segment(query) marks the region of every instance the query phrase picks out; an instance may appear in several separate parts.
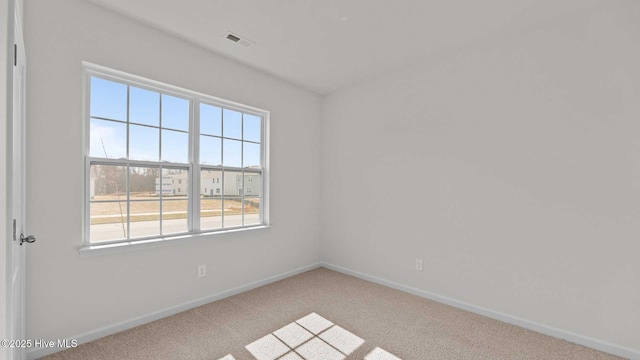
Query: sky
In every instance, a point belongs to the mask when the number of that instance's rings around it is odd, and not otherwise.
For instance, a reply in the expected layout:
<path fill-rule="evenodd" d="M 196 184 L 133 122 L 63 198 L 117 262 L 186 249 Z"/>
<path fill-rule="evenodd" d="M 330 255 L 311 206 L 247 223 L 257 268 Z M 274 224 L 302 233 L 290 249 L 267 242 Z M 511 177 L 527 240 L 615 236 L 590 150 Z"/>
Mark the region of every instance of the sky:
<path fill-rule="evenodd" d="M 129 159 L 134 160 L 159 161 L 161 151 L 163 161 L 188 164 L 189 131 L 189 100 L 135 87 L 129 85 Z M 201 103 L 200 108 L 200 164 L 242 167 L 260 165 L 260 145 L 241 140 L 260 142 L 261 122 L 260 117 Z M 90 156 L 100 158 L 127 158 L 127 85 L 91 76 L 90 118 Z M 160 138 L 163 145 L 160 149 Z M 221 155 L 224 149 L 224 159 Z"/>

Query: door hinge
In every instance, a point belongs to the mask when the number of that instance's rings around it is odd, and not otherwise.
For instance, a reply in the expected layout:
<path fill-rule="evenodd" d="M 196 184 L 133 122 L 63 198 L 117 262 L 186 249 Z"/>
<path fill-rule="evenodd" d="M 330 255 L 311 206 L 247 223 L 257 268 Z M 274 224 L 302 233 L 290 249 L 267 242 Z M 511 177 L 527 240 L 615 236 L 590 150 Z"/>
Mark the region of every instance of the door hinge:
<path fill-rule="evenodd" d="M 16 233 L 16 219 L 13 219 L 13 241 L 16 241 L 17 240 Z"/>
<path fill-rule="evenodd" d="M 17 66 L 17 44 L 14 44 L 14 66 Z"/>

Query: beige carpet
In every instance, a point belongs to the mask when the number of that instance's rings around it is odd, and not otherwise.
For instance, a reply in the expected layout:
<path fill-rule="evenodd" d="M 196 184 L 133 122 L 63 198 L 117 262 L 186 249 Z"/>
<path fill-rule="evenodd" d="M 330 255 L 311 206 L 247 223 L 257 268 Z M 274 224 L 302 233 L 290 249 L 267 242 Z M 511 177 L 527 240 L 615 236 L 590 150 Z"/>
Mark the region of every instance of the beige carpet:
<path fill-rule="evenodd" d="M 315 313 L 363 340 L 346 358 L 362 360 L 378 347 L 404 360 L 420 359 L 577 359 L 583 360 L 620 358 L 510 325 L 329 270 L 320 268 L 247 292 L 113 335 L 46 357 L 50 359 L 88 360 L 93 359 L 199 359 L 216 360 L 230 355 L 237 360 L 256 360 L 246 346 L 273 333 L 277 335 L 292 329 L 278 330 L 311 314 Z"/>

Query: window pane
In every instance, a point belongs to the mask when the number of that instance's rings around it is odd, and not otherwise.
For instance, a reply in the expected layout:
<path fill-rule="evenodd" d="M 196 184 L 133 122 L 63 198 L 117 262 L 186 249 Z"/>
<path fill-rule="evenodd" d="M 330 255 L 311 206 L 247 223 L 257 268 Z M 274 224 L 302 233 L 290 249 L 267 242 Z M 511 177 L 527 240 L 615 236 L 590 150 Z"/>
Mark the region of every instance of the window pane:
<path fill-rule="evenodd" d="M 183 200 L 164 199 L 162 205 L 162 234 L 181 233 L 188 231 L 188 221 L 187 216 L 188 202 L 185 195 Z"/>
<path fill-rule="evenodd" d="M 163 174 L 162 180 L 162 184 L 160 184 L 160 179 L 158 178 L 155 180 L 156 194 L 169 195 L 172 193 L 172 178 L 167 176 Z"/>
<path fill-rule="evenodd" d="M 221 201 L 222 193 L 222 171 L 206 170 L 201 171 L 200 186 L 201 187 L 200 194 L 201 198 L 200 203 L 200 214 L 201 218 L 200 223 L 200 228 L 203 230 L 217 229 L 222 227 L 221 213 L 222 211 Z"/>
<path fill-rule="evenodd" d="M 243 142 L 243 167 L 247 168 L 248 167 L 254 167 L 261 168 L 261 158 L 260 154 L 261 148 L 260 144 L 249 143 L 247 142 Z"/>
<path fill-rule="evenodd" d="M 133 201 L 130 204 L 130 238 L 140 237 L 155 236 L 160 235 L 160 201 L 145 201 L 141 202 Z"/>
<path fill-rule="evenodd" d="M 162 130 L 162 159 L 163 161 L 179 163 L 188 163 L 189 161 L 188 155 L 189 145 L 189 137 L 188 133 L 169 130 Z"/>
<path fill-rule="evenodd" d="M 127 239 L 127 205 L 125 201 L 119 202 L 97 203 L 90 203 L 90 242 L 93 243 L 104 241 Z"/>
<path fill-rule="evenodd" d="M 146 90 L 131 86 L 130 88 L 129 101 L 129 122 L 144 124 L 155 126 L 159 126 L 160 100 L 160 94 L 156 92 Z"/>
<path fill-rule="evenodd" d="M 224 207 L 223 211 L 224 217 L 224 228 L 237 227 L 242 226 L 242 204 L 240 198 L 229 198 L 225 197 L 224 202 Z"/>
<path fill-rule="evenodd" d="M 221 158 L 221 139 L 219 138 L 207 136 L 200 136 L 200 163 L 210 165 L 219 165 L 222 163 Z"/>
<path fill-rule="evenodd" d="M 242 133 L 242 115 L 240 112 L 224 109 L 223 112 L 223 137 L 227 137 L 232 138 L 241 139 Z"/>
<path fill-rule="evenodd" d="M 222 172 L 213 170 L 202 170 L 201 172 L 200 185 L 201 189 L 200 194 L 202 198 L 213 197 L 221 198 L 222 180 Z"/>
<path fill-rule="evenodd" d="M 245 172 L 244 177 L 244 195 L 247 197 L 260 197 L 261 195 L 262 184 L 261 179 L 261 174 L 259 173 Z"/>
<path fill-rule="evenodd" d="M 188 185 L 188 171 L 180 169 L 163 169 L 163 187 L 162 191 L 163 197 L 168 197 L 177 198 L 182 197 L 186 199 L 189 190 Z"/>
<path fill-rule="evenodd" d="M 225 228 L 242 226 L 242 207 L 241 196 L 243 193 L 243 176 L 242 172 L 232 171 L 224 171 L 224 202 L 223 206 L 224 224 Z"/>
<path fill-rule="evenodd" d="M 159 221 L 160 217 L 160 205 L 156 187 L 157 180 L 160 172 L 159 168 L 141 167 L 131 167 L 129 175 L 130 200 L 133 200 L 130 204 L 130 237 L 142 237 L 160 235 Z M 139 201 L 141 200 L 152 200 L 150 201 Z"/>
<path fill-rule="evenodd" d="M 224 171 L 224 196 L 238 196 L 242 195 L 243 189 L 243 179 L 242 172 L 230 171 Z"/>
<path fill-rule="evenodd" d="M 157 200 L 158 198 L 156 187 L 157 180 L 159 176 L 159 168 L 143 167 L 130 167 L 129 182 L 130 200 Z"/>
<path fill-rule="evenodd" d="M 90 102 L 90 117 L 99 117 L 116 120 L 127 121 L 127 85 L 95 77 L 91 77 Z"/>
<path fill-rule="evenodd" d="M 149 127 L 134 125 L 129 125 L 129 159 L 134 160 L 159 161 L 159 129 Z"/>
<path fill-rule="evenodd" d="M 205 104 L 200 104 L 200 132 L 203 134 L 214 135 L 221 136 L 221 126 L 222 122 L 221 118 L 222 114 L 222 109 L 218 107 L 212 106 Z"/>
<path fill-rule="evenodd" d="M 241 155 L 242 147 L 242 142 L 234 140 L 223 139 L 223 166 L 242 167 Z"/>
<path fill-rule="evenodd" d="M 122 123 L 101 120 L 92 118 L 90 121 L 90 156 L 93 157 L 117 159 L 126 158 L 126 124 Z"/>
<path fill-rule="evenodd" d="M 162 94 L 162 128 L 169 128 L 187 131 L 189 130 L 189 101 L 184 99 Z"/>
<path fill-rule="evenodd" d="M 243 140 L 247 140 L 257 142 L 261 142 L 261 119 L 260 117 L 248 114 L 243 114 Z"/>
<path fill-rule="evenodd" d="M 90 182 L 89 186 L 90 190 L 90 200 L 127 200 L 126 166 L 98 165 L 91 165 L 90 174 Z"/>
<path fill-rule="evenodd" d="M 222 227 L 221 209 L 222 200 L 218 199 L 204 198 L 206 199 L 201 199 L 200 204 L 201 209 L 200 212 L 200 226 L 201 230 L 207 230 L 218 229 Z"/>
<path fill-rule="evenodd" d="M 256 197 L 244 197 L 244 225 L 253 225 L 260 224 L 260 215 L 261 199 Z"/>

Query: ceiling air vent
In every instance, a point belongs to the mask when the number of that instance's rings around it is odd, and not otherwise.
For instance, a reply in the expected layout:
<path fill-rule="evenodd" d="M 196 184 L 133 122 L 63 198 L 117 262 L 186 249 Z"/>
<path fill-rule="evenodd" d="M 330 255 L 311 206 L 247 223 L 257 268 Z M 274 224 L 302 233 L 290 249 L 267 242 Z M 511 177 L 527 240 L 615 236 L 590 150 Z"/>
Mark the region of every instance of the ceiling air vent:
<path fill-rule="evenodd" d="M 249 47 L 255 44 L 255 43 L 237 34 L 231 32 L 227 32 L 226 38 L 236 43 L 248 48 Z"/>

